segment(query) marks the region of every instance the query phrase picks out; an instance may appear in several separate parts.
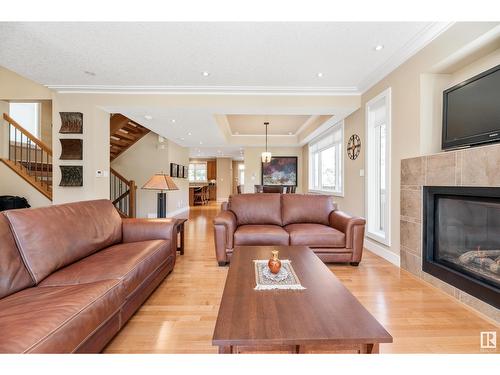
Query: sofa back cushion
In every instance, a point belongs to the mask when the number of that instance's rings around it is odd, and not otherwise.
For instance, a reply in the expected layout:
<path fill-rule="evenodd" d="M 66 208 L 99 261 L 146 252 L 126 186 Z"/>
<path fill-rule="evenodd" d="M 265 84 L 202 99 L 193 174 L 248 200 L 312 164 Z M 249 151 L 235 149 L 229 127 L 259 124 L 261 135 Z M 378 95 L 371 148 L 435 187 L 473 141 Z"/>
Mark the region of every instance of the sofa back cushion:
<path fill-rule="evenodd" d="M 329 215 L 335 208 L 332 196 L 324 195 L 288 194 L 282 194 L 282 213 L 283 225 L 302 223 L 312 223 L 329 225 Z"/>
<path fill-rule="evenodd" d="M 9 223 L 5 216 L 0 212 L 0 299 L 21 290 L 32 286 L 35 284 L 24 264 L 10 229 Z"/>
<path fill-rule="evenodd" d="M 282 225 L 281 214 L 281 202 L 280 194 L 268 193 L 258 193 L 254 194 L 242 194 L 230 197 L 229 208 L 236 216 L 237 220 L 237 225 L 257 224 Z"/>
<path fill-rule="evenodd" d="M 41 208 L 6 211 L 5 215 L 9 220 L 16 242 L 27 267 L 34 281 L 38 283 L 53 272 L 67 265 L 85 257 L 99 250 L 122 241 L 122 223 L 121 218 L 115 208 L 109 200 L 97 200 L 50 206 Z"/>

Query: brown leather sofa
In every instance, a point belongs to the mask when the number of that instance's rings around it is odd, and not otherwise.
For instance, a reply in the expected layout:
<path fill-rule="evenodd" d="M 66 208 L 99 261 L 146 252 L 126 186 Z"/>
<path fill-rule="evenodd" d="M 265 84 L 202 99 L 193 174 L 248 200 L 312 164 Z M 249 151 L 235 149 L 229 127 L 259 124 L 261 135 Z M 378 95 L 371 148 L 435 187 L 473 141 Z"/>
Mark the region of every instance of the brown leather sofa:
<path fill-rule="evenodd" d="M 0 353 L 37 353 L 100 352 L 174 267 L 176 242 L 174 238 L 175 219 L 122 219 L 109 200 L 97 200 L 38 208 L 7 211 L 0 213 Z"/>
<path fill-rule="evenodd" d="M 352 265 L 357 266 L 361 260 L 362 255 L 365 224 L 365 219 L 358 217 L 352 217 L 341 211 L 337 210 L 331 196 L 319 195 L 256 193 L 231 196 L 228 202 L 222 205 L 222 210 L 214 220 L 214 235 L 217 261 L 221 266 L 229 262 L 235 246 L 282 245 L 302 245 L 310 247 L 323 262 L 348 262 Z"/>

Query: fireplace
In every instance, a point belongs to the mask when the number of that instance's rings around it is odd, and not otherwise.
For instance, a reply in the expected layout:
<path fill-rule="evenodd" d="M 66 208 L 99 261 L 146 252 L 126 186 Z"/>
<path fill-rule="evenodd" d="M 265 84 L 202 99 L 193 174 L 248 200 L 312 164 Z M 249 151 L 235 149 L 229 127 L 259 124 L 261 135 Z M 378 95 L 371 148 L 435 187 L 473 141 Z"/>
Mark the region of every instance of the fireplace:
<path fill-rule="evenodd" d="M 423 186 L 423 262 L 422 267 L 424 271 L 474 296 L 495 307 L 500 309 L 500 188 L 464 187 L 429 187 Z"/>

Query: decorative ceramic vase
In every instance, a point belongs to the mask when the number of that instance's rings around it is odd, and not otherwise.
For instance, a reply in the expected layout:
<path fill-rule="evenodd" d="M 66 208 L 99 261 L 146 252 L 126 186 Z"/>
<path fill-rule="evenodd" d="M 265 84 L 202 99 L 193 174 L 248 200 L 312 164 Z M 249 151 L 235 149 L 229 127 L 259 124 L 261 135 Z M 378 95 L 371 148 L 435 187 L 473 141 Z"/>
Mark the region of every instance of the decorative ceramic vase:
<path fill-rule="evenodd" d="M 280 253 L 276 250 L 272 251 L 272 258 L 269 260 L 268 265 L 268 266 L 270 270 L 273 274 L 277 274 L 279 271 L 281 267 L 281 262 L 278 257 L 278 253 Z"/>

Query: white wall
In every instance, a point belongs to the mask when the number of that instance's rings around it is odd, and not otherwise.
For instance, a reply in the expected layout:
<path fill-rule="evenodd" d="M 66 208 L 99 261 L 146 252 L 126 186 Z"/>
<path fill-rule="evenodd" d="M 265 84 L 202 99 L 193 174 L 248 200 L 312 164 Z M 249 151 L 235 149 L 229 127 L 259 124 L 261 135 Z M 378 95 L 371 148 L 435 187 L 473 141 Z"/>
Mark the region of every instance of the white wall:
<path fill-rule="evenodd" d="M 155 173 L 163 172 L 169 174 L 170 166 L 170 162 L 186 166 L 189 164 L 189 149 L 181 147 L 170 141 L 166 140 L 161 144 L 158 141 L 158 136 L 154 133 L 150 132 L 111 163 L 111 167 L 127 179 L 134 180 L 137 186 L 137 217 L 145 218 L 149 216 L 155 216 L 157 212 L 157 191 L 140 189 Z M 167 215 L 171 216 L 176 213 L 188 209 L 188 203 L 189 186 L 187 179 L 173 178 L 179 190 L 167 192 Z"/>

